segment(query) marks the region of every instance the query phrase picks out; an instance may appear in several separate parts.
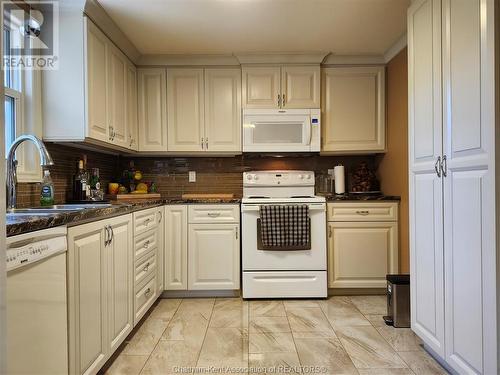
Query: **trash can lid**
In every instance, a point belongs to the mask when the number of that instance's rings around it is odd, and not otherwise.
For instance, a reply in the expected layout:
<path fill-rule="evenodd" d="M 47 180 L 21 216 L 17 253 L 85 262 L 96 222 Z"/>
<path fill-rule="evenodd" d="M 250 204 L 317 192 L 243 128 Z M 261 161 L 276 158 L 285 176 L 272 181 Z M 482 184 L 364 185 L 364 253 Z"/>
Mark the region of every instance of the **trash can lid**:
<path fill-rule="evenodd" d="M 410 284 L 410 275 L 408 274 L 390 274 L 386 275 L 386 280 L 391 283 L 394 284 Z"/>

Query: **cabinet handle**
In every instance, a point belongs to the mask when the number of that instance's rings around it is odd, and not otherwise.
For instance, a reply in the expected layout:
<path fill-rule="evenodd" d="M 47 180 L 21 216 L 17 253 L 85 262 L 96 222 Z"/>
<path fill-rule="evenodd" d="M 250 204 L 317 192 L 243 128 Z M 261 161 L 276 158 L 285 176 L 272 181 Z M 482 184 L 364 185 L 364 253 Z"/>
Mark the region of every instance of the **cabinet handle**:
<path fill-rule="evenodd" d="M 205 147 L 207 151 L 209 147 L 208 138 L 209 137 L 205 138 Z"/>
<path fill-rule="evenodd" d="M 283 94 L 282 97 L 282 106 L 284 109 L 285 105 L 285 94 Z"/>
<path fill-rule="evenodd" d="M 111 235 L 111 239 L 110 237 L 109 243 L 111 244 L 114 239 L 114 231 L 112 226 L 110 224 L 109 228 Z"/>
<path fill-rule="evenodd" d="M 135 142 L 134 138 L 131 136 L 130 135 L 130 140 L 129 147 L 131 147 Z"/>
<path fill-rule="evenodd" d="M 328 237 L 331 238 L 332 236 L 332 228 L 333 227 L 329 226 Z"/>
<path fill-rule="evenodd" d="M 112 141 L 113 139 L 113 128 L 110 124 L 109 126 L 109 140 Z"/>
<path fill-rule="evenodd" d="M 149 269 L 150 263 L 148 262 L 143 269 L 143 272 L 147 272 Z"/>
<path fill-rule="evenodd" d="M 147 249 L 148 247 L 149 249 L 150 241 L 151 240 L 148 240 L 143 244 L 143 248 Z"/>
<path fill-rule="evenodd" d="M 278 96 L 278 107 L 281 107 L 281 97 L 279 93 Z"/>
<path fill-rule="evenodd" d="M 161 223 L 162 219 L 162 215 L 163 216 L 161 211 L 158 212 L 159 216 L 159 221 L 157 222 Z"/>
<path fill-rule="evenodd" d="M 434 166 L 435 170 L 436 173 L 439 178 L 441 177 L 441 158 L 439 155 Z"/>
<path fill-rule="evenodd" d="M 445 154 L 442 159 L 441 168 L 442 173 L 443 177 L 447 177 L 447 157 Z"/>
<path fill-rule="evenodd" d="M 235 236 L 237 240 L 238 238 L 238 234 L 239 230 L 238 232 L 238 227 L 236 227 Z"/>
<path fill-rule="evenodd" d="M 148 226 L 150 221 L 151 221 L 151 218 L 146 218 L 148 219 L 145 219 L 143 223 L 144 223 L 145 226 Z"/>
<path fill-rule="evenodd" d="M 105 247 L 108 246 L 109 242 L 110 233 L 109 231 L 109 227 L 107 224 L 104 228 L 105 232 L 105 238 L 104 243 Z"/>
<path fill-rule="evenodd" d="M 356 211 L 356 214 L 365 216 L 368 215 L 369 215 L 369 211 L 365 210 L 360 210 L 362 211 Z"/>
<path fill-rule="evenodd" d="M 201 145 L 203 151 L 204 148 L 204 139 L 202 136 L 201 141 Z"/>
<path fill-rule="evenodd" d="M 218 212 L 214 213 L 209 212 L 207 215 L 210 217 L 214 218 L 219 217 L 221 213 Z"/>
<path fill-rule="evenodd" d="M 147 288 L 144 294 L 146 297 L 151 293 L 151 288 Z"/>

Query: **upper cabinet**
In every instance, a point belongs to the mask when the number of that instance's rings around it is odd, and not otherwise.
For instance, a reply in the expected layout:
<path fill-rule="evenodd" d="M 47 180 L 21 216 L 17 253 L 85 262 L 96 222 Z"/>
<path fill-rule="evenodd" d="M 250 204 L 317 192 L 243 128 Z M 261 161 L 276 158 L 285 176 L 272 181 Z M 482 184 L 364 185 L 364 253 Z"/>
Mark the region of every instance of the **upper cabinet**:
<path fill-rule="evenodd" d="M 342 67 L 324 68 L 322 74 L 322 153 L 377 153 L 384 152 L 386 148 L 385 133 L 385 68 L 381 65 L 371 67 Z"/>
<path fill-rule="evenodd" d="M 320 69 L 319 65 L 284 65 L 282 66 L 247 66 L 242 68 L 242 77 L 243 83 L 242 98 L 244 108 L 255 108 L 259 109 L 270 108 L 320 108 Z"/>
<path fill-rule="evenodd" d="M 83 35 L 74 32 L 65 34 L 61 41 L 60 59 L 67 62 L 54 71 L 43 71 L 42 97 L 44 132 L 43 138 L 50 141 L 69 142 L 87 142 L 121 150 L 136 150 L 137 116 L 137 102 L 135 68 L 133 64 L 94 23 L 83 16 Z M 84 58 L 74 52 L 79 43 L 83 47 Z M 61 21 L 61 29 L 71 28 L 67 19 Z"/>
<path fill-rule="evenodd" d="M 241 76 L 240 69 L 236 68 L 225 69 L 219 68 L 202 69 L 194 68 L 171 68 L 167 72 L 168 151 L 175 152 L 203 152 L 226 153 L 241 153 Z"/>
<path fill-rule="evenodd" d="M 139 151 L 163 152 L 167 150 L 167 123 L 166 100 L 166 74 L 165 69 L 157 68 L 142 68 L 138 70 L 138 90 L 139 134 Z"/>

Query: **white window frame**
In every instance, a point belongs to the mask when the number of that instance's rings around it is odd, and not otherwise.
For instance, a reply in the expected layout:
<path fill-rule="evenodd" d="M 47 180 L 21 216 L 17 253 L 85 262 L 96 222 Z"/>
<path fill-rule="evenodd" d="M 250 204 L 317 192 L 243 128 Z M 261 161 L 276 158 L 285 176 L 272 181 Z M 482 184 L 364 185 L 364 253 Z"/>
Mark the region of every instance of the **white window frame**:
<path fill-rule="evenodd" d="M 6 87 L 4 95 L 15 98 L 15 124 L 16 138 L 21 135 L 26 134 L 32 134 L 42 139 L 43 134 L 42 115 L 42 104 L 41 97 L 42 93 L 41 84 L 41 72 L 38 70 L 21 70 L 19 76 L 19 82 L 15 82 L 18 90 Z M 17 171 L 17 178 L 18 182 L 23 182 L 34 183 L 42 181 L 42 169 L 40 165 L 39 153 L 37 149 L 33 144 L 25 142 L 19 146 L 16 152 L 16 158 L 18 162 Z"/>

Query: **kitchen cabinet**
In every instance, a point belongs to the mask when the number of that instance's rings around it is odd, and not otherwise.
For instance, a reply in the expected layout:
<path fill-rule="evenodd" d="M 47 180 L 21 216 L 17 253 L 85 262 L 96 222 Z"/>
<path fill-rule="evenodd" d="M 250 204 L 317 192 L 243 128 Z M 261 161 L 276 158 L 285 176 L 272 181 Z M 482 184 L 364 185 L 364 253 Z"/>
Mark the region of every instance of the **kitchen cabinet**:
<path fill-rule="evenodd" d="M 255 108 L 259 109 L 270 108 L 320 108 L 320 69 L 319 65 L 279 65 L 277 66 L 244 66 L 242 69 L 242 99 L 244 108 Z"/>
<path fill-rule="evenodd" d="M 161 295 L 164 289 L 164 273 L 165 241 L 165 226 L 163 222 L 164 220 L 164 207 L 162 206 L 156 209 L 156 214 L 158 225 L 158 239 L 157 264 L 156 268 L 157 270 L 156 276 L 157 288 L 157 293 L 158 297 Z"/>
<path fill-rule="evenodd" d="M 394 202 L 337 202 L 328 204 L 328 288 L 386 288 L 386 274 L 398 272 L 398 203 Z"/>
<path fill-rule="evenodd" d="M 139 145 L 138 147 L 139 151 L 159 152 L 164 152 L 168 150 L 167 133 L 166 85 L 166 73 L 165 69 L 157 68 L 140 68 L 138 71 L 138 103 Z"/>
<path fill-rule="evenodd" d="M 241 153 L 241 148 L 241 69 L 225 69 L 213 68 L 209 69 L 187 68 L 172 68 L 167 71 L 168 152 L 216 152 Z"/>
<path fill-rule="evenodd" d="M 494 221 L 498 218 L 495 200 L 495 59 L 494 55 L 495 19 L 494 1 L 420 0 L 412 2 L 408 11 L 409 132 L 410 202 L 410 244 L 412 329 L 455 373 L 498 374 L 498 347 L 497 330 L 493 328 L 497 325 L 497 247 Z"/>
<path fill-rule="evenodd" d="M 240 256 L 239 223 L 237 224 L 189 224 L 188 251 L 188 257 L 189 261 L 188 270 L 188 290 L 195 290 L 239 289 L 240 273 Z"/>
<path fill-rule="evenodd" d="M 83 56 L 70 54 L 76 47 L 65 38 L 61 41 L 67 44 L 67 50 L 61 51 L 61 57 L 69 63 L 54 72 L 43 72 L 43 107 L 51 110 L 43 111 L 44 135 L 45 140 L 61 142 L 85 142 L 120 150 L 134 150 L 132 138 L 137 131 L 136 97 L 135 66 L 91 20 L 83 16 Z M 71 112 L 66 110 L 72 108 Z"/>
<path fill-rule="evenodd" d="M 187 290 L 188 287 L 187 282 L 187 249 L 188 237 L 187 228 L 188 224 L 187 219 L 187 205 L 167 205 L 165 208 L 165 255 L 164 268 L 165 290 Z"/>
<path fill-rule="evenodd" d="M 385 68 L 380 66 L 366 67 L 341 67 L 323 68 L 322 73 L 322 142 L 321 153 L 376 153 L 385 152 L 386 146 L 385 91 Z"/>
<path fill-rule="evenodd" d="M 239 205 L 225 204 L 201 204 L 197 205 L 174 205 L 165 207 L 165 290 L 232 290 L 239 289 L 240 281 L 240 232 Z"/>
<path fill-rule="evenodd" d="M 133 328 L 133 267 L 132 240 L 132 215 L 124 215 L 119 217 L 68 228 L 68 302 L 69 338 L 69 360 L 70 372 L 75 374 L 96 373 L 124 340 Z"/>

